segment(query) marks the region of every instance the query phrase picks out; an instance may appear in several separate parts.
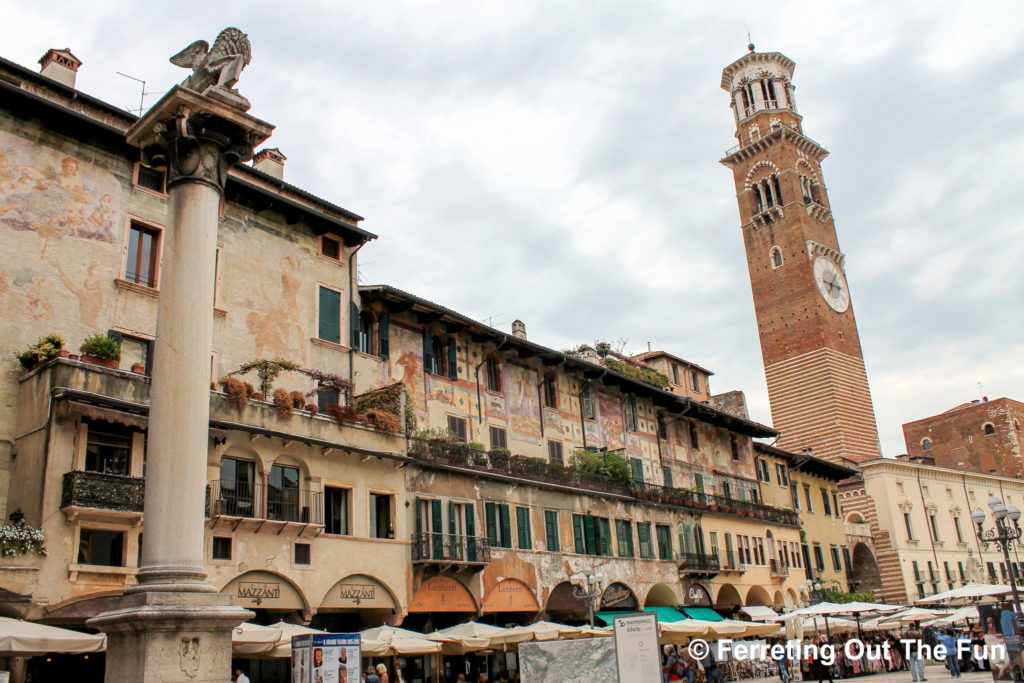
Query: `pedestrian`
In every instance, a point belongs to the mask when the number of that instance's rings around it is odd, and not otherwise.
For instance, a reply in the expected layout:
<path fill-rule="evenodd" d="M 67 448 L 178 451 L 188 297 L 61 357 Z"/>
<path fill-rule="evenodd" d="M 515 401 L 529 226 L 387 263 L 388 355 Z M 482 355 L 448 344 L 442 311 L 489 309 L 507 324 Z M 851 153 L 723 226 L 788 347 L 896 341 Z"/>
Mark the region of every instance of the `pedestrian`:
<path fill-rule="evenodd" d="M 715 655 L 712 651 L 713 648 L 709 646 L 705 656 L 700 662 L 705 672 L 705 683 L 712 683 L 715 681 L 723 682 L 723 677 L 722 672 L 717 663 Z"/>
<path fill-rule="evenodd" d="M 789 667 L 789 662 L 787 652 L 785 647 L 781 647 L 774 658 L 776 662 L 781 683 L 790 683 L 792 676 Z"/>
<path fill-rule="evenodd" d="M 825 652 L 829 649 L 828 644 L 824 636 L 819 636 L 816 650 L 814 654 L 814 662 L 817 676 L 819 683 L 823 683 L 826 679 L 830 683 L 834 683 L 832 678 L 830 658 L 825 656 Z"/>
<path fill-rule="evenodd" d="M 959 678 L 961 675 L 957 650 L 957 640 L 954 635 L 952 627 L 947 627 L 938 637 L 939 644 L 945 648 L 946 662 L 950 675 L 954 678 Z"/>
<path fill-rule="evenodd" d="M 234 683 L 250 683 L 250 680 L 240 668 L 235 670 L 235 676 Z"/>
<path fill-rule="evenodd" d="M 368 664 L 366 668 L 365 674 L 364 683 L 381 683 L 381 679 L 376 673 L 372 664 Z"/>
<path fill-rule="evenodd" d="M 921 656 L 922 633 L 919 627 L 919 622 L 914 622 L 910 627 L 906 629 L 903 635 L 904 640 L 911 641 L 905 651 L 907 655 L 907 661 L 909 665 L 912 681 L 925 681 L 923 660 Z"/>
<path fill-rule="evenodd" d="M 666 644 L 663 648 L 663 658 L 662 665 L 663 683 L 669 683 L 673 681 L 681 680 L 676 672 L 676 667 L 679 661 L 679 657 L 673 644 Z"/>
<path fill-rule="evenodd" d="M 380 683 L 389 683 L 389 678 L 386 665 L 382 663 L 379 663 L 376 668 L 376 671 L 380 679 Z"/>

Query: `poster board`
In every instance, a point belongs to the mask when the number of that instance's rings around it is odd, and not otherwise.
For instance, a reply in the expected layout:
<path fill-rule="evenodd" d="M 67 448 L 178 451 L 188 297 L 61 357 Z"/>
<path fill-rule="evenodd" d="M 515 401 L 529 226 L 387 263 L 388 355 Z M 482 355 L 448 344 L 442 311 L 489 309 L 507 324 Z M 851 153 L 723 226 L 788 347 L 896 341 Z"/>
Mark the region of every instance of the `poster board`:
<path fill-rule="evenodd" d="M 612 638 L 594 637 L 571 640 L 530 642 L 519 644 L 519 666 L 522 683 L 617 683 L 614 642 Z"/>
<path fill-rule="evenodd" d="M 325 633 L 300 635 L 292 637 L 292 683 L 359 683 L 361 674 L 360 637 L 358 633 Z"/>
<path fill-rule="evenodd" d="M 616 662 L 619 683 L 657 683 L 662 680 L 657 613 L 652 612 L 616 616 L 613 620 L 614 638 L 616 654 Z"/>

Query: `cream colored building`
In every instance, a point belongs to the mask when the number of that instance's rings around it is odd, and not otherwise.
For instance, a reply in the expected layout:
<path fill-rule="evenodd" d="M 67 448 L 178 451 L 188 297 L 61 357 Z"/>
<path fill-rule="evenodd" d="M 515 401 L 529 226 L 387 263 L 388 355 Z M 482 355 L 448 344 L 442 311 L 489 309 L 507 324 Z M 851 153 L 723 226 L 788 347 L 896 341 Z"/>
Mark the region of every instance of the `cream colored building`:
<path fill-rule="evenodd" d="M 910 601 L 974 581 L 1003 583 L 1011 570 L 1018 579 L 1024 568 L 1016 554 L 1011 551 L 1009 568 L 1001 552 L 993 545 L 980 543 L 971 519 L 971 510 L 982 509 L 987 515 L 985 529 L 993 527 L 988 501 L 994 495 L 1007 504 L 1024 508 L 1024 480 L 937 467 L 921 457 L 912 461 L 904 456 L 899 459 L 879 459 L 859 464 L 867 499 L 851 494 L 841 498 L 846 521 L 852 525 L 865 525 L 874 539 L 882 589 L 876 597 L 886 602 Z"/>

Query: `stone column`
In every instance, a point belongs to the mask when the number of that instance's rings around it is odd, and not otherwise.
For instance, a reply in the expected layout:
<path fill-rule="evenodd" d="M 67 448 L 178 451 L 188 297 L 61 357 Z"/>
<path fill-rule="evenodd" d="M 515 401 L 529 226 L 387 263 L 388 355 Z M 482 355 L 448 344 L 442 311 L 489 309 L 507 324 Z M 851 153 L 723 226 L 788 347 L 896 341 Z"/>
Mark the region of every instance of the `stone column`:
<path fill-rule="evenodd" d="M 216 247 L 219 207 L 229 167 L 252 156 L 253 148 L 268 137 L 274 127 L 245 113 L 249 103 L 231 89 L 213 86 L 202 94 L 177 85 L 127 132 L 128 143 L 141 147 L 146 160 L 167 167 L 169 218 L 163 238 L 157 329 L 152 376 L 145 491 L 144 538 L 138 581 L 111 610 L 94 618 L 89 624 L 108 633 L 106 681 L 160 683 L 174 681 L 225 682 L 230 679 L 231 629 L 252 614 L 204 582 L 204 513 L 207 478 L 210 368 Z"/>

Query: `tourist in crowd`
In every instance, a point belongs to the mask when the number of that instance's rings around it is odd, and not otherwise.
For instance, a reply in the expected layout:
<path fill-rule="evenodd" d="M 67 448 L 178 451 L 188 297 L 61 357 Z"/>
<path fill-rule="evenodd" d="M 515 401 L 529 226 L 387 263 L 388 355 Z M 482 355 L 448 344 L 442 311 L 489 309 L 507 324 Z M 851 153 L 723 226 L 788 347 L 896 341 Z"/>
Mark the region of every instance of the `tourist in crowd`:
<path fill-rule="evenodd" d="M 372 664 L 368 664 L 365 671 L 364 676 L 364 683 L 381 683 L 381 679 L 376 673 Z"/>
<path fill-rule="evenodd" d="M 813 669 L 814 677 L 817 677 L 819 683 L 823 683 L 826 679 L 830 683 L 834 683 L 831 670 L 831 666 L 824 655 L 828 642 L 824 636 L 819 636 L 816 642 L 816 652 L 814 652 Z"/>
<path fill-rule="evenodd" d="M 673 644 L 666 644 L 663 648 L 663 658 L 662 665 L 663 683 L 667 683 L 680 680 L 680 676 L 675 672 L 679 661 L 679 657 Z"/>
<path fill-rule="evenodd" d="M 959 678 L 961 674 L 957 652 L 957 641 L 954 635 L 954 630 L 950 627 L 946 627 L 938 636 L 939 644 L 945 648 L 946 656 L 946 664 L 950 674 L 954 678 Z"/>
<path fill-rule="evenodd" d="M 390 683 L 386 665 L 382 663 L 379 663 L 376 668 L 376 671 L 380 679 L 380 683 Z"/>

